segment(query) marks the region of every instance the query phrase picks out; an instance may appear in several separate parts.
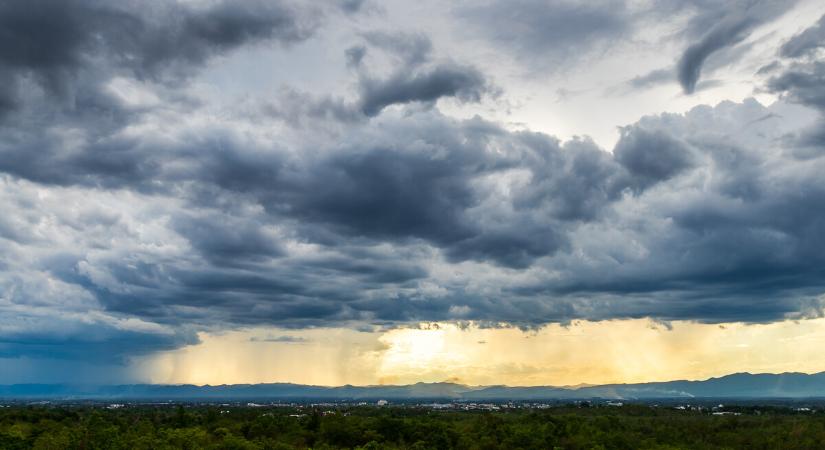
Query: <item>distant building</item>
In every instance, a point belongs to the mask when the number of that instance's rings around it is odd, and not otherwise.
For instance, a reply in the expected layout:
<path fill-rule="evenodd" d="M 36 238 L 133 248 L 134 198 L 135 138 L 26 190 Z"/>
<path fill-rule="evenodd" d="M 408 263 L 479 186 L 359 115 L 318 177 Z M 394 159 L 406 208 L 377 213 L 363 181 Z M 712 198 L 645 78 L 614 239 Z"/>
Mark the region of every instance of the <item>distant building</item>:
<path fill-rule="evenodd" d="M 381 399 L 383 400 L 377 400 L 377 406 L 381 407 L 382 406 L 387 406 L 389 401 Z"/>

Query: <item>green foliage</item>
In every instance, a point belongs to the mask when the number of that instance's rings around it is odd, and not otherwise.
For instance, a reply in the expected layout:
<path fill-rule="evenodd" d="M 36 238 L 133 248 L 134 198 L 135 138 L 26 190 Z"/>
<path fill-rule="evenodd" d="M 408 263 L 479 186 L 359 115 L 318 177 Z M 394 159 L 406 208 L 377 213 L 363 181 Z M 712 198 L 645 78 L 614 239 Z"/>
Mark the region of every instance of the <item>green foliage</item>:
<path fill-rule="evenodd" d="M 745 410 L 742 416 L 714 416 L 704 413 L 633 405 L 617 408 L 568 406 L 539 410 L 518 409 L 498 412 L 436 411 L 414 408 L 380 408 L 346 407 L 323 411 L 310 408 L 264 407 L 260 408 L 181 405 L 173 407 L 130 405 L 124 408 L 111 410 L 95 406 L 59 407 L 20 406 L 0 408 L 0 449 L 76 450 L 113 449 L 145 450 L 188 449 L 263 450 L 308 449 L 439 449 L 554 449 L 577 450 L 637 449 L 662 450 L 697 449 L 820 449 L 825 441 L 825 414 L 798 414 L 788 410 L 764 408 L 758 412 Z"/>

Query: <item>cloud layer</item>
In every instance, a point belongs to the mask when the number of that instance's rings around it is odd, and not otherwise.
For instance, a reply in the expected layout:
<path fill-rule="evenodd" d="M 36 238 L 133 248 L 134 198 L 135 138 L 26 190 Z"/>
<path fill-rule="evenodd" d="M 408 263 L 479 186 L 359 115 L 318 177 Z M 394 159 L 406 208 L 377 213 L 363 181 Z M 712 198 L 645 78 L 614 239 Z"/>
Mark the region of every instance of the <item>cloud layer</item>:
<path fill-rule="evenodd" d="M 779 52 L 783 67 L 764 87 L 786 100 L 768 108 L 754 100 L 697 106 L 685 113 L 650 115 L 622 128 L 616 146 L 606 150 L 585 136 L 565 140 L 483 118 L 447 114 L 450 107 L 499 101 L 503 91 L 481 66 L 441 54 L 426 34 L 366 31 L 340 49 L 341 66 L 349 75 L 343 94 L 288 89 L 222 105 L 200 76 L 213 61 L 251 47 L 291 48 L 309 43 L 341 5 L 319 4 L 315 10 L 290 2 L 151 2 L 151 6 L 75 0 L 13 3 L 0 6 L 0 76 L 5 80 L 0 96 L 0 320 L 0 359 L 18 356 L 115 361 L 197 342 L 197 331 L 271 325 L 285 327 L 392 325 L 418 321 L 472 321 L 491 326 L 534 327 L 553 322 L 648 317 L 660 320 L 765 322 L 822 315 L 825 257 L 825 190 L 822 134 L 782 118 L 782 108 L 793 102 L 824 111 L 821 23 L 789 40 Z M 603 32 L 621 34 L 636 12 L 559 3 L 547 8 L 520 1 L 508 16 L 529 28 L 522 40 L 504 30 L 487 36 L 522 57 L 549 39 L 564 47 L 546 58 L 568 58 L 564 40 L 587 46 L 610 36 L 568 36 L 564 27 L 540 33 L 535 23 L 546 13 L 579 31 L 578 23 L 603 24 Z M 692 91 L 708 55 L 741 41 L 754 26 L 779 14 L 768 7 L 737 12 L 710 27 L 682 56 L 678 71 L 684 90 Z M 463 12 L 476 25 L 502 14 L 496 1 Z M 346 20 L 359 13 L 357 2 L 346 2 Z"/>

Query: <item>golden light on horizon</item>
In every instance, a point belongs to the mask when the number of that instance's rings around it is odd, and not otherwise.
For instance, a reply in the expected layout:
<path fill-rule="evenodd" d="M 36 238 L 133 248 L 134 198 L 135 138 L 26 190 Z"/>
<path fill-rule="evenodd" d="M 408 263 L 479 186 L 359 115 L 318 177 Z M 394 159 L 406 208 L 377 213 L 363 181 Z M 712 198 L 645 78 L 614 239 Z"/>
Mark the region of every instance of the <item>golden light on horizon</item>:
<path fill-rule="evenodd" d="M 202 334 L 200 344 L 134 361 L 135 366 L 145 374 L 146 381 L 158 383 L 230 384 L 235 383 L 289 382 L 303 384 L 332 385 L 408 384 L 418 382 L 452 381 L 474 385 L 504 384 L 513 385 L 566 385 L 640 382 L 679 379 L 701 379 L 740 371 L 763 372 L 803 371 L 814 372 L 825 370 L 825 357 L 820 350 L 825 338 L 825 319 L 780 322 L 768 324 L 702 324 L 690 322 L 675 322 L 665 325 L 643 319 L 597 322 L 578 321 L 566 326 L 551 324 L 537 330 L 525 331 L 514 328 L 464 328 L 448 323 L 431 324 L 417 328 L 398 328 L 374 332 L 363 332 L 342 328 L 298 330 L 252 329 L 214 335 Z"/>

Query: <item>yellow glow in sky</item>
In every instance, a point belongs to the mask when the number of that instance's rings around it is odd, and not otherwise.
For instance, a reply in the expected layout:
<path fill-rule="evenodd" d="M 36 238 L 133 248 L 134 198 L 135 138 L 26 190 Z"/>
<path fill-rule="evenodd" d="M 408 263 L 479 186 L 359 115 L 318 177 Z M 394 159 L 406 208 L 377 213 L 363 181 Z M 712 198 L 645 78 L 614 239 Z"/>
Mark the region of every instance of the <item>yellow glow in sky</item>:
<path fill-rule="evenodd" d="M 549 325 L 533 332 L 509 328 L 485 329 L 475 327 L 461 328 L 454 324 L 430 324 L 416 328 L 400 328 L 374 332 L 361 332 L 345 328 L 299 330 L 251 329 L 214 335 L 202 334 L 200 344 L 136 360 L 134 364 L 149 382 L 210 384 L 276 382 L 327 385 L 405 384 L 419 382 L 453 381 L 474 385 L 502 384 L 515 385 L 568 385 L 684 379 L 701 379 L 740 371 L 763 372 L 799 371 L 816 372 L 825 370 L 825 319 L 780 322 L 768 324 L 700 324 L 689 322 L 673 322 L 667 326 L 644 319 L 597 322 L 580 321 L 567 326 Z"/>

